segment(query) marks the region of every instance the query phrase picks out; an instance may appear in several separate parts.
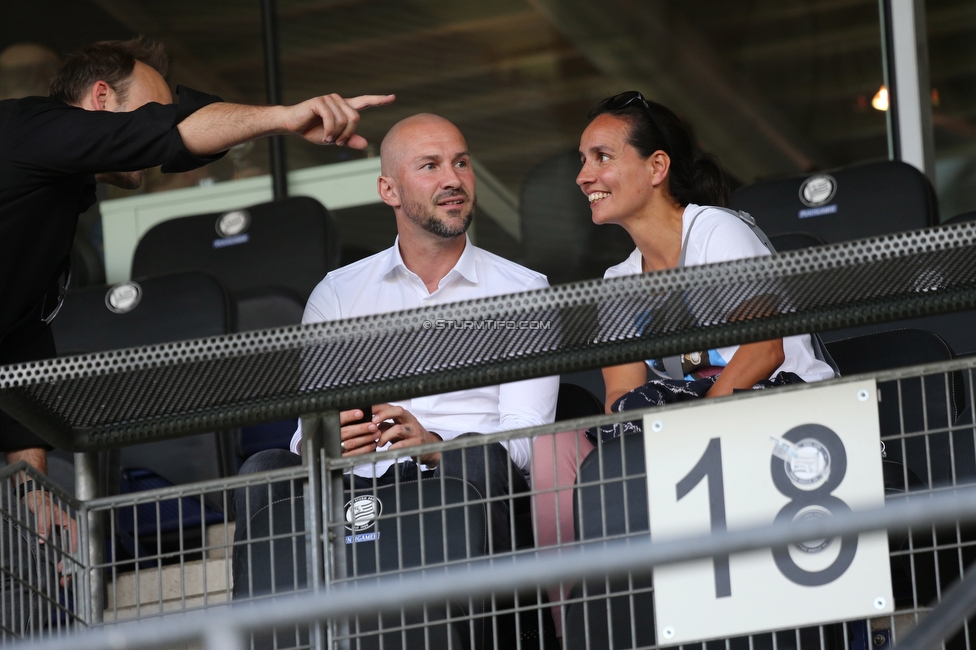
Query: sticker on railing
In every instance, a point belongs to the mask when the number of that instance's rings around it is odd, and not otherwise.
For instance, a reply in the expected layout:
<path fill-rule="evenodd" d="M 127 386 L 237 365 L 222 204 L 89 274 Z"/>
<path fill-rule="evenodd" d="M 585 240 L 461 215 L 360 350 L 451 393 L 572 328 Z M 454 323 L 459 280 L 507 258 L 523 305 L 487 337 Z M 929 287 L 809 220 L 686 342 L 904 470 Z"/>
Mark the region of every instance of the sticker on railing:
<path fill-rule="evenodd" d="M 840 513 L 883 507 L 884 501 L 876 391 L 874 381 L 821 386 L 778 394 L 771 391 L 746 399 L 666 411 L 646 416 L 644 425 L 650 531 L 654 542 L 782 522 L 821 519 Z M 658 643 L 668 645 L 877 616 L 894 611 L 886 532 L 808 540 L 792 545 L 655 568 L 654 573 L 654 609 Z"/>

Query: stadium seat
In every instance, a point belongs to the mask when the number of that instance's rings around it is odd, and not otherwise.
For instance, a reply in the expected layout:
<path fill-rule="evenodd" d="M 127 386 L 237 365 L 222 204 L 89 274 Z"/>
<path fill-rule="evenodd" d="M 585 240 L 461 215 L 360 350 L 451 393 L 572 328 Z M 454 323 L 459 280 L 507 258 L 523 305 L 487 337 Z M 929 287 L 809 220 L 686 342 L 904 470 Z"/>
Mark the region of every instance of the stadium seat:
<path fill-rule="evenodd" d="M 773 235 L 769 237 L 771 243 L 777 252 L 781 252 L 825 245 L 826 243 L 823 238 L 808 232 L 789 232 Z"/>
<path fill-rule="evenodd" d="M 559 386 L 555 418 L 556 422 L 584 417 L 603 414 L 604 410 L 603 402 L 587 389 L 573 383 L 561 382 Z"/>
<path fill-rule="evenodd" d="M 62 309 L 52 326 L 59 355 L 81 354 L 221 335 L 233 331 L 235 320 L 234 305 L 228 293 L 217 279 L 205 272 L 187 271 L 104 287 L 90 287 L 69 292 Z M 125 447 L 100 454 L 102 489 L 104 494 L 126 493 L 219 478 L 235 474 L 237 469 L 232 436 L 226 431 Z M 158 527 L 154 503 L 119 511 L 114 546 L 109 549 L 109 558 L 146 557 L 159 543 L 170 550 L 189 547 L 200 542 L 200 527 L 187 522 L 218 523 L 225 518 L 214 504 L 201 504 L 198 499 L 182 498 L 161 502 Z"/>
<path fill-rule="evenodd" d="M 184 217 L 159 223 L 143 235 L 134 254 L 131 276 L 135 278 L 180 270 L 197 269 L 211 273 L 229 289 L 236 303 L 238 332 L 297 324 L 301 321 L 308 295 L 327 273 L 339 265 L 341 250 L 337 224 L 331 214 L 315 199 L 299 196 L 228 212 Z M 241 428 L 241 461 L 256 451 L 273 448 L 287 448 L 296 423 L 284 421 Z"/>
<path fill-rule="evenodd" d="M 952 484 L 952 448 L 947 430 L 965 408 L 962 372 L 956 371 L 946 376 L 940 373 L 922 378 L 909 378 L 901 381 L 900 392 L 897 382 L 881 382 L 878 387 L 881 394 L 879 413 L 882 440 L 886 440 L 886 459 L 905 464 L 921 481 L 921 485 L 902 485 L 901 489 L 937 487 Z M 843 375 L 852 375 L 926 363 L 951 360 L 955 356 L 950 346 L 938 335 L 919 329 L 901 329 L 880 332 L 829 342 L 827 347 Z M 925 435 L 911 434 L 941 429 L 947 431 Z"/>
<path fill-rule="evenodd" d="M 136 279 L 181 270 L 202 270 L 214 274 L 228 289 L 238 303 L 238 330 L 242 331 L 300 323 L 305 302 L 317 283 L 339 263 L 341 249 L 336 224 L 329 212 L 317 200 L 307 197 L 293 197 L 286 200 L 261 204 L 234 211 L 185 217 L 161 222 L 144 234 L 134 253 L 131 276 Z"/>
<path fill-rule="evenodd" d="M 235 319 L 233 304 L 223 286 L 213 276 L 194 270 L 105 287 L 93 287 L 69 291 L 62 309 L 52 326 L 59 355 L 81 354 L 219 335 L 233 331 Z M 121 467 L 139 467 L 149 469 L 175 484 L 216 478 L 237 472 L 230 464 L 230 450 L 226 448 L 227 436 L 221 440 L 212 433 L 175 440 L 127 447 L 119 451 Z M 117 478 L 109 485 L 117 485 Z"/>
<path fill-rule="evenodd" d="M 963 213 L 954 216 L 944 221 L 942 225 L 949 225 L 967 222 L 972 221 L 976 221 L 976 211 L 971 211 Z"/>
<path fill-rule="evenodd" d="M 635 248 L 629 235 L 621 228 L 614 225 L 600 226 L 593 224 L 587 199 L 575 182 L 581 166 L 579 153 L 574 150 L 559 154 L 541 163 L 528 173 L 521 185 L 519 208 L 522 245 L 525 252 L 521 262 L 527 267 L 546 274 L 552 285 L 586 279 L 601 278 L 607 268 L 624 260 Z"/>
<path fill-rule="evenodd" d="M 768 236 L 804 231 L 831 243 L 938 225 L 937 199 L 930 183 L 921 172 L 906 163 L 895 161 L 880 161 L 851 166 L 835 170 L 760 182 L 737 189 L 730 197 L 730 207 L 751 213 Z"/>
<path fill-rule="evenodd" d="M 649 531 L 643 436 L 628 435 L 604 443 L 588 455 L 579 468 L 574 506 L 574 527 L 577 540 L 586 541 L 625 537 L 647 538 Z M 609 592 L 620 594 L 605 600 L 598 597 L 607 593 L 607 584 L 603 578 L 578 583 L 570 591 L 570 599 L 588 598 L 587 602 L 576 602 L 567 607 L 564 622 L 564 640 L 567 650 L 609 648 L 611 627 L 614 648 L 650 647 L 655 643 L 652 584 L 650 574 L 635 574 L 631 585 L 626 577 L 609 581 Z M 636 640 L 631 635 L 631 619 L 642 622 L 636 626 Z"/>
<path fill-rule="evenodd" d="M 478 560 L 487 553 L 487 519 L 483 504 L 464 506 L 463 501 L 482 498 L 472 486 L 457 479 L 422 479 L 419 484 L 412 482 L 347 493 L 346 501 L 374 495 L 380 502 L 380 517 L 373 526 L 359 531 L 357 541 L 346 545 L 346 565 L 351 577 L 367 578 L 376 574 L 438 565 L 446 561 Z M 234 583 L 234 600 L 304 590 L 307 584 L 304 533 L 304 503 L 299 486 L 295 500 L 275 501 L 270 510 L 257 512 L 249 519 L 249 537 L 263 541 L 249 543 L 235 555 L 235 562 L 250 562 L 249 585 Z M 470 625 L 474 625 L 475 650 L 496 647 L 492 640 L 493 629 L 498 635 L 498 647 L 516 647 L 514 615 L 503 615 L 489 619 L 479 618 L 447 624 L 414 627 L 405 633 L 406 646 L 399 630 L 380 634 L 379 616 L 362 616 L 350 621 L 350 628 L 361 635 L 352 643 L 359 648 L 469 648 Z M 425 611 L 407 613 L 405 625 L 416 625 L 424 620 L 437 621 L 449 617 L 481 616 L 490 611 L 489 600 L 478 599 L 452 601 L 447 607 L 431 605 Z M 278 647 L 291 647 L 291 642 L 307 643 L 303 632 L 278 629 Z M 254 639 L 254 649 L 274 647 L 269 633 Z M 399 614 L 382 617 L 383 628 L 397 627 L 402 624 Z M 521 648 L 539 648 L 538 641 L 528 642 L 524 621 Z M 522 620 L 536 620 L 536 611 Z M 294 534 L 299 534 L 299 543 L 293 543 Z M 499 610 L 506 606 L 496 600 Z M 235 578 L 239 575 L 235 564 Z"/>

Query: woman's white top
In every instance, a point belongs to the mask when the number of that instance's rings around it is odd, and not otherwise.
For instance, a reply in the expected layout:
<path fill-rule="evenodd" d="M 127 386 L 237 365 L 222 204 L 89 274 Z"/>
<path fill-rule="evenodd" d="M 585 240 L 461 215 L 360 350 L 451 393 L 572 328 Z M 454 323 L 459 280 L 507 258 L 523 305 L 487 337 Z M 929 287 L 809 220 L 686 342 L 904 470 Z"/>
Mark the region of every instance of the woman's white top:
<path fill-rule="evenodd" d="M 716 263 L 745 258 L 765 256 L 771 254 L 753 232 L 751 228 L 735 216 L 722 210 L 690 204 L 684 210 L 682 221 L 682 240 L 686 245 L 685 266 L 691 266 Z M 833 372 L 829 365 L 823 361 L 816 359 L 809 334 L 783 338 L 785 360 L 772 376 L 782 372 L 793 372 L 805 381 L 809 382 L 832 378 Z M 683 367 L 725 367 L 737 351 L 738 345 L 709 350 L 701 352 L 687 353 L 682 360 Z M 608 269 L 603 276 L 607 279 L 642 273 L 642 255 L 636 248 L 626 260 Z M 646 362 L 654 372 L 664 378 L 668 378 L 662 359 L 653 359 Z M 688 228 L 698 212 L 693 228 L 689 234 Z M 697 378 L 689 372 L 684 378 L 692 380 Z"/>

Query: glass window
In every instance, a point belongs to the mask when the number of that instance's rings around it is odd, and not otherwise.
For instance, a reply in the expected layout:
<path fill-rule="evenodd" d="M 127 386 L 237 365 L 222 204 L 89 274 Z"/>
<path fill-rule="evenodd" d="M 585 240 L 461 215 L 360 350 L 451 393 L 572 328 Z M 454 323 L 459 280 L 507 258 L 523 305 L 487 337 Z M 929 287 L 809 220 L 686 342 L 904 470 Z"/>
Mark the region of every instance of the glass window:
<path fill-rule="evenodd" d="M 277 0 L 284 101 L 296 102 L 317 94 L 397 93 L 395 105 L 366 112 L 359 131 L 373 144 L 364 152 L 317 146 L 287 138 L 287 167 L 293 171 L 374 157 L 385 131 L 400 118 L 426 110 L 452 119 L 466 136 L 482 180 L 510 210 L 502 217 L 482 211 L 474 229 L 477 241 L 486 248 L 536 266 L 560 281 L 596 276 L 631 247 L 628 237 L 612 229 L 592 230 L 586 203 L 574 183 L 578 144 L 588 111 L 604 97 L 632 88 L 671 107 L 688 122 L 703 149 L 715 154 L 739 183 L 888 157 L 885 118 L 870 103 L 883 81 L 877 0 L 710 0 L 653 2 L 561 0 Z M 139 33 L 164 41 L 172 54 L 171 82 L 221 94 L 226 100 L 263 103 L 266 97 L 259 3 L 228 0 L 96 2 L 91 19 L 75 18 L 70 40 L 64 27 L 37 24 L 37 38 L 61 52 L 83 41 Z M 975 39 L 968 38 L 976 9 L 970 0 L 928 0 L 933 85 L 939 97 L 936 116 L 943 210 L 971 209 L 974 179 L 972 109 Z M 268 173 L 267 142 L 239 147 L 214 166 L 170 177 L 152 174 L 144 190 L 153 192 L 247 178 Z M 375 203 L 339 208 L 343 236 L 358 255 L 388 245 L 392 230 L 376 221 L 389 212 Z M 58 15 L 59 0 L 37 0 L 52 9 L 36 15 Z M 20 29 L 29 12 L 19 12 L 17 21 Z M 17 30 L 0 32 L 8 41 Z"/>
<path fill-rule="evenodd" d="M 976 210 L 976 4 L 969 0 L 926 0 L 926 17 L 932 99 L 932 110 L 936 164 L 936 183 L 942 220 Z"/>

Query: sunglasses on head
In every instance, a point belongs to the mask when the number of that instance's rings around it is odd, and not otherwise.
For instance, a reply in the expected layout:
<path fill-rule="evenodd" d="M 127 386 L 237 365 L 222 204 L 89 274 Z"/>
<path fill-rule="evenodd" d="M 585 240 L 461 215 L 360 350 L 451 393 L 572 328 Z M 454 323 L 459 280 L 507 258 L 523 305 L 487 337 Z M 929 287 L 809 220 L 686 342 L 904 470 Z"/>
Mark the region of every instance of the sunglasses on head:
<path fill-rule="evenodd" d="M 627 91 L 603 100 L 598 108 L 613 111 L 620 110 L 636 102 L 643 107 L 651 122 L 662 138 L 666 147 L 665 151 L 670 154 L 672 149 L 666 134 L 657 120 L 648 102 L 639 91 Z"/>

